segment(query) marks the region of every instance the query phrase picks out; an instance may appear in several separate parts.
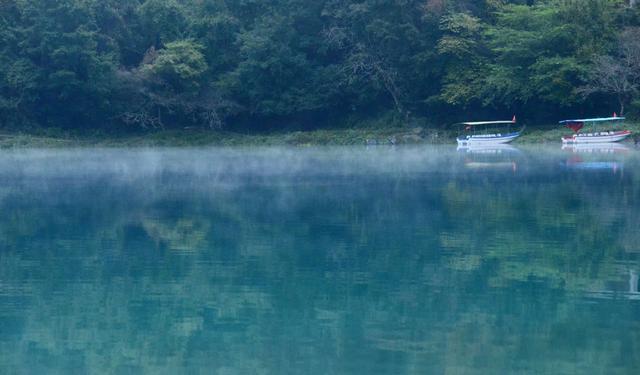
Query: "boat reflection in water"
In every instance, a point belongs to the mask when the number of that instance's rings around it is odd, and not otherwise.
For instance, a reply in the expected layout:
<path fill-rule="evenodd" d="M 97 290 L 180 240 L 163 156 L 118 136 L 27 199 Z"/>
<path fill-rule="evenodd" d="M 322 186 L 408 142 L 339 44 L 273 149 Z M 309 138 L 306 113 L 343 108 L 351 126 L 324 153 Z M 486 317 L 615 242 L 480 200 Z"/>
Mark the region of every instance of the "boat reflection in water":
<path fill-rule="evenodd" d="M 607 154 L 626 153 L 630 151 L 629 147 L 623 144 L 619 143 L 593 143 L 591 144 L 566 144 L 562 146 L 562 150 L 571 151 L 575 153 L 592 153 Z"/>
<path fill-rule="evenodd" d="M 592 170 L 613 171 L 614 174 L 623 170 L 624 164 L 621 160 L 617 160 L 617 156 L 623 155 L 631 151 L 627 146 L 617 143 L 594 143 L 592 144 L 581 144 L 563 145 L 562 150 L 573 153 L 571 157 L 565 161 L 564 166 L 571 169 Z"/>
<path fill-rule="evenodd" d="M 603 299 L 629 300 L 640 301 L 640 294 L 639 290 L 640 286 L 640 281 L 638 272 L 636 269 L 625 266 L 621 266 L 619 271 L 620 275 L 620 280 L 616 282 L 610 282 L 602 289 L 589 292 L 586 295 L 592 298 Z"/>
<path fill-rule="evenodd" d="M 457 151 L 465 154 L 464 163 L 466 168 L 476 170 L 507 170 L 516 172 L 518 168 L 516 157 L 522 152 L 517 148 L 507 144 L 494 144 L 492 145 L 478 145 L 458 146 Z"/>

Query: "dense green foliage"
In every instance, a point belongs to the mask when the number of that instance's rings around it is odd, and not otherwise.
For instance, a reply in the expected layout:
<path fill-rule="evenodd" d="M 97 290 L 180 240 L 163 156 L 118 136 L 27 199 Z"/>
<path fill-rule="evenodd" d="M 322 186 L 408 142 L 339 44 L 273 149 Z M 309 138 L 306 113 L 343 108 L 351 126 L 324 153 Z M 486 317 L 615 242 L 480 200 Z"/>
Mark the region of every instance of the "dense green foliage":
<path fill-rule="evenodd" d="M 515 112 L 533 122 L 578 113 L 606 114 L 624 105 L 637 111 L 640 83 L 640 51 L 629 52 L 626 40 L 639 38 L 640 12 L 623 0 L 320 0 L 230 0 L 0 0 L 0 124 L 13 126 L 30 123 L 46 126 L 88 128 L 122 125 L 153 127 L 201 126 L 206 127 L 277 129 L 290 125 L 318 127 L 393 111 L 401 122 L 424 117 L 432 123 L 443 123 L 460 118 L 509 117 Z M 603 87 L 602 78 L 613 72 L 622 85 Z M 629 64 L 618 67 L 615 62 L 626 59 Z"/>

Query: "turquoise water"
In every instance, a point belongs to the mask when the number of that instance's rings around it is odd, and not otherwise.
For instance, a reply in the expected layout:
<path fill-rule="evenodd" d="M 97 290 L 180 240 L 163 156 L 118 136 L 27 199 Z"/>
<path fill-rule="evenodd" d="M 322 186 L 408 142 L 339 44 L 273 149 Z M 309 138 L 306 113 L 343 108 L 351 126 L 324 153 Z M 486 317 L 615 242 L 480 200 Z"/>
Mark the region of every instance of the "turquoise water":
<path fill-rule="evenodd" d="M 640 372 L 640 229 L 640 152 L 628 146 L 562 150 L 557 146 L 545 148 L 456 151 L 455 147 L 399 148 L 152 150 L 28 150 L 0 152 L 0 372 L 10 374 L 97 374 L 103 373 L 196 374 L 632 374 Z"/>

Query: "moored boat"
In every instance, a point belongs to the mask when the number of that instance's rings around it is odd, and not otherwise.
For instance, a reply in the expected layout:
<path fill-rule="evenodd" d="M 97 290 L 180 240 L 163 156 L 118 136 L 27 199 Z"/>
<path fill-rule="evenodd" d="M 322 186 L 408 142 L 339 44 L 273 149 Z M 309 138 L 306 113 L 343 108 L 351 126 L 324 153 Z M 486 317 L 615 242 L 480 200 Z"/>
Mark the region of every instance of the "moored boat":
<path fill-rule="evenodd" d="M 516 124 L 515 115 L 512 121 L 493 121 L 471 122 L 465 122 L 457 124 L 464 126 L 464 131 L 471 132 L 474 134 L 466 134 L 460 135 L 457 139 L 458 146 L 490 145 L 499 144 L 504 144 L 512 142 L 522 134 L 522 130 L 513 132 L 510 127 Z M 502 131 L 489 131 L 489 127 L 505 128 L 506 125 L 506 129 Z"/>
<path fill-rule="evenodd" d="M 603 130 L 595 129 L 588 133 L 581 133 L 581 130 L 587 125 L 591 125 L 594 127 L 601 124 L 611 123 L 612 124 L 621 124 L 626 119 L 623 117 L 619 117 L 614 114 L 614 117 L 568 120 L 560 121 L 561 124 L 573 130 L 574 135 L 562 137 L 563 144 L 596 144 L 618 142 L 624 140 L 632 134 L 631 131 L 624 129 L 607 129 Z"/>

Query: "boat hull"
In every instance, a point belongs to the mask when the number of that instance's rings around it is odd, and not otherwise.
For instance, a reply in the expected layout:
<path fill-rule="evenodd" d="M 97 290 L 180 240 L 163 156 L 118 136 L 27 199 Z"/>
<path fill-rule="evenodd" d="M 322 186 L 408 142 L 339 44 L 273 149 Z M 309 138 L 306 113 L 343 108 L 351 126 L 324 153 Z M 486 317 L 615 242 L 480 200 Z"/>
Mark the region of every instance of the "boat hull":
<path fill-rule="evenodd" d="M 476 146 L 493 145 L 510 143 L 521 135 L 520 131 L 516 133 L 504 134 L 496 134 L 476 135 L 472 136 L 460 137 L 456 140 L 459 146 Z"/>
<path fill-rule="evenodd" d="M 593 133 L 576 135 L 568 137 L 563 137 L 562 140 L 563 144 L 599 144 L 606 143 L 619 142 L 625 139 L 631 135 L 631 131 L 626 130 L 624 131 L 619 131 L 604 133 Z"/>

